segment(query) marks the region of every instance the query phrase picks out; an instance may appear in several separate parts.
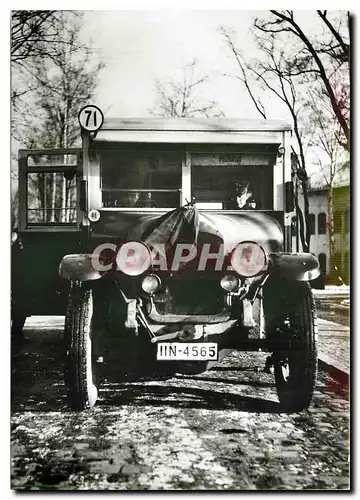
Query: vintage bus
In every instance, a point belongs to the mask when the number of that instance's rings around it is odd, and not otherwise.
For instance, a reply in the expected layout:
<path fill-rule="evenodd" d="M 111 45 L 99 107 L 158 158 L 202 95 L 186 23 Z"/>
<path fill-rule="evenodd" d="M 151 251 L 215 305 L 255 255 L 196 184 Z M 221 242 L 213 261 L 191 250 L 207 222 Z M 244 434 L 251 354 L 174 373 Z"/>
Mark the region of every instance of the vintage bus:
<path fill-rule="evenodd" d="M 65 378 L 71 407 L 81 409 L 93 406 L 98 396 L 97 373 L 113 362 L 117 363 L 120 379 L 136 369 L 142 373 L 150 369 L 197 373 L 207 369 L 232 350 L 268 351 L 265 370 L 273 372 L 280 404 L 284 411 L 298 411 L 309 406 L 316 378 L 317 361 L 315 308 L 309 282 L 319 275 L 318 261 L 310 254 L 291 252 L 291 222 L 294 210 L 290 160 L 291 127 L 284 122 L 223 119 L 105 119 L 99 109 L 90 105 L 79 112 L 82 145 L 80 149 L 22 150 L 19 154 L 19 224 L 16 240 L 12 246 L 12 327 L 14 338 L 18 337 L 27 316 L 65 314 Z"/>

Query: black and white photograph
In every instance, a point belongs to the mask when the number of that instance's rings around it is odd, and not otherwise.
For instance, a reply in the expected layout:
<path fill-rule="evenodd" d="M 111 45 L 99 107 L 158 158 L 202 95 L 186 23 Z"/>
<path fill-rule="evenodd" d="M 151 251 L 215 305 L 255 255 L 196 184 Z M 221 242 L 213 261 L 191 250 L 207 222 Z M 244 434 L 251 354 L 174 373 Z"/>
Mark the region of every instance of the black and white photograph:
<path fill-rule="evenodd" d="M 84 10 L 7 10 L 10 42 L 10 170 L 9 230 L 10 282 L 10 463 L 7 489 L 15 491 L 223 492 L 346 491 L 352 490 L 350 431 L 350 175 L 350 84 L 354 13 L 348 10 L 245 10 L 231 2 L 167 4 L 153 0 L 106 9 L 106 4 Z"/>

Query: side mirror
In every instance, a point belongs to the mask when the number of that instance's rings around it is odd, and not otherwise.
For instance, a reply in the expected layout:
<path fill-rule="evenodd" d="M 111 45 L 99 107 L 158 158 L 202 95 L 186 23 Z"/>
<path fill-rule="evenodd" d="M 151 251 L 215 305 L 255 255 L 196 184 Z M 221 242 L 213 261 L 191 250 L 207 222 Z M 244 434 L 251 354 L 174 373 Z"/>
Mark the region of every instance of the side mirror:
<path fill-rule="evenodd" d="M 293 185 L 292 181 L 290 181 L 285 183 L 285 212 L 288 213 L 293 211 L 295 206 L 294 201 L 294 194 Z"/>
<path fill-rule="evenodd" d="M 86 212 L 87 210 L 87 184 L 86 180 L 80 180 L 79 193 L 79 206 L 81 211 Z"/>

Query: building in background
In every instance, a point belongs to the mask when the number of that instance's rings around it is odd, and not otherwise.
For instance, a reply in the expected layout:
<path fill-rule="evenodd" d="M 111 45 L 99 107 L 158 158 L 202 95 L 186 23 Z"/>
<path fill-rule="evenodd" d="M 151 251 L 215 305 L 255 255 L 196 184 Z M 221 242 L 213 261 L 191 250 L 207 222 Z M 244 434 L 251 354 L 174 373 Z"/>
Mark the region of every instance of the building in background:
<path fill-rule="evenodd" d="M 337 174 L 334 180 L 333 189 L 333 202 L 334 251 L 332 256 L 330 250 L 330 227 L 329 204 L 329 187 L 323 182 L 311 179 L 309 183 L 309 196 L 310 230 L 311 234 L 310 243 L 310 251 L 318 258 L 322 272 L 322 278 L 319 282 L 319 286 L 324 283 L 329 284 L 349 284 L 350 280 L 350 271 L 349 267 L 350 257 L 350 182 L 349 169 L 345 169 Z M 296 234 L 296 225 L 294 220 L 292 227 L 292 243 L 294 251 L 302 251 L 301 240 Z M 299 204 L 303 209 L 303 200 L 301 191 L 299 187 Z"/>

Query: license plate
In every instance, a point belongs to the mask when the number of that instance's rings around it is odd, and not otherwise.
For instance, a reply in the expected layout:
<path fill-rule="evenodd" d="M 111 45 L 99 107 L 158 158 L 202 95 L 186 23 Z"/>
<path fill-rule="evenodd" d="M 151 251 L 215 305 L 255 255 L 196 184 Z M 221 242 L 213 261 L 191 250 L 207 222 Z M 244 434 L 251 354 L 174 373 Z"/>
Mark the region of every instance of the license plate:
<path fill-rule="evenodd" d="M 190 361 L 197 361 L 218 360 L 218 343 L 187 343 L 183 342 L 179 343 L 173 342 L 165 342 L 157 344 L 157 360 L 164 360 L 169 361 L 173 360 Z"/>

